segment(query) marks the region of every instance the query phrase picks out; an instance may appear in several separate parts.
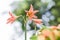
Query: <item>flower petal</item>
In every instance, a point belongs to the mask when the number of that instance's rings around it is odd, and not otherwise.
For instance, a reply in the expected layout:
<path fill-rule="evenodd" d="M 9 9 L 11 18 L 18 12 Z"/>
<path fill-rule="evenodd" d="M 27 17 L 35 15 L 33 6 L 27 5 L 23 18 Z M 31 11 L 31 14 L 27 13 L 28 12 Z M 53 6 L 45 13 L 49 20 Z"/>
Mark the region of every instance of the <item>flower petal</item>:
<path fill-rule="evenodd" d="M 35 9 L 34 14 L 35 14 L 40 11 L 36 10 Z"/>
<path fill-rule="evenodd" d="M 29 11 L 33 11 L 33 7 L 31 3 L 31 5 Z"/>

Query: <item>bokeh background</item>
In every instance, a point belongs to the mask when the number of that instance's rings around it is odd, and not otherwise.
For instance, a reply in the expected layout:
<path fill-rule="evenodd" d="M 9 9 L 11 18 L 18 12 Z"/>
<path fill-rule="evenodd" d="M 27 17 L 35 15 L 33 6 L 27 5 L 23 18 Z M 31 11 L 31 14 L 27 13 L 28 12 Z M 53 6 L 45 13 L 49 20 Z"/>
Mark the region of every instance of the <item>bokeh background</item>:
<path fill-rule="evenodd" d="M 13 24 L 6 24 L 6 20 L 10 17 L 9 16 L 8 12 L 10 11 L 17 16 L 21 15 L 25 16 L 26 12 L 25 14 L 25 10 L 29 10 L 31 4 L 32 4 L 35 10 L 39 10 L 39 12 L 35 15 L 39 17 L 38 18 L 43 20 L 43 24 L 47 26 L 56 25 L 60 24 L 60 0 L 0 0 L 0 36 L 1 34 L 0 39 L 3 40 L 24 40 L 24 29 L 25 29 L 24 25 L 24 21 L 22 17 L 18 18 Z M 27 36 L 28 36 L 27 40 L 30 40 L 30 37 L 34 34 L 35 30 L 34 32 L 34 27 L 32 26 L 34 26 L 30 20 L 29 19 L 26 26 L 27 28 Z M 37 25 L 37 29 L 40 29 L 41 27 L 38 23 Z"/>

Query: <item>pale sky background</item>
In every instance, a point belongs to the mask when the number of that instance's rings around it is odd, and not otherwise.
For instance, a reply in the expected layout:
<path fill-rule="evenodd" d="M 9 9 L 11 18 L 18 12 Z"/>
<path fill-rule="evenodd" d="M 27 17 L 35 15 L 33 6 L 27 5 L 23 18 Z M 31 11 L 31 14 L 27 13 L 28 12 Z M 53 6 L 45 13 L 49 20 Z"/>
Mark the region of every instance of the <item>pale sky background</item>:
<path fill-rule="evenodd" d="M 13 28 L 14 27 L 10 24 L 6 24 L 6 20 L 8 17 L 9 16 L 8 13 L 3 15 L 3 12 L 7 12 L 12 10 L 11 9 L 10 4 L 15 1 L 20 1 L 18 0 L 0 0 L 0 40 L 12 40 L 10 38 L 13 34 L 14 33 Z"/>

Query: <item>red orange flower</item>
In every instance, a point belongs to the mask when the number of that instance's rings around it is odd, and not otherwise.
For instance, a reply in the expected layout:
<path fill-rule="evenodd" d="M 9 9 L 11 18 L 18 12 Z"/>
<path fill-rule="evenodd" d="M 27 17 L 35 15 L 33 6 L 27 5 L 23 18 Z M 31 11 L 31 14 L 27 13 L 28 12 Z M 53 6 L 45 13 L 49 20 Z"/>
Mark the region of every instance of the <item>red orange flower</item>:
<path fill-rule="evenodd" d="M 40 24 L 42 23 L 42 20 L 40 19 L 32 19 L 35 23 Z"/>
<path fill-rule="evenodd" d="M 8 23 L 12 23 L 20 16 L 14 16 L 10 11 L 9 14 L 11 17 L 7 19 L 7 25 Z"/>
<path fill-rule="evenodd" d="M 37 40 L 45 40 L 46 39 L 44 35 L 40 34 L 42 35 L 38 35 Z"/>
<path fill-rule="evenodd" d="M 29 11 L 25 11 L 27 10 L 24 11 L 28 14 L 25 15 L 27 15 L 29 19 L 36 18 L 38 17 L 33 14 L 35 14 L 39 11 L 37 10 L 35 10 L 34 12 L 33 7 L 31 4 Z"/>
<path fill-rule="evenodd" d="M 53 30 L 57 29 L 57 26 L 51 26 L 50 29 L 54 29 Z"/>
<path fill-rule="evenodd" d="M 60 29 L 60 24 L 57 26 L 51 26 L 50 28 L 55 30 L 56 29 Z"/>
<path fill-rule="evenodd" d="M 43 35 L 48 37 L 51 32 L 50 31 L 45 29 L 45 30 L 42 31 L 42 33 Z"/>
<path fill-rule="evenodd" d="M 60 24 L 58 24 L 57 28 L 60 29 Z"/>
<path fill-rule="evenodd" d="M 51 40 L 55 40 L 55 36 L 54 32 L 53 32 L 50 30 L 45 29 L 45 30 L 42 31 L 42 33 L 45 37 L 49 37 Z"/>

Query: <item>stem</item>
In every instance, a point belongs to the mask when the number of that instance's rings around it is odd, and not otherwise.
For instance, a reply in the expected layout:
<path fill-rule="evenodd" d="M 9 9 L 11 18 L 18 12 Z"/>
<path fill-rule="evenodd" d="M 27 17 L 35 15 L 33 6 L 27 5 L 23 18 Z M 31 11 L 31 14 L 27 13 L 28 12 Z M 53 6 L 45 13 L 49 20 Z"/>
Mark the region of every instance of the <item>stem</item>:
<path fill-rule="evenodd" d="M 46 26 L 42 25 L 40 26 L 43 28 L 48 28 Z"/>
<path fill-rule="evenodd" d="M 27 35 L 26 24 L 25 25 L 25 40 L 27 40 Z"/>
<path fill-rule="evenodd" d="M 36 24 L 35 26 L 35 34 L 36 32 Z"/>
<path fill-rule="evenodd" d="M 25 16 L 24 24 L 25 30 L 25 40 L 27 40 L 27 34 L 26 23 L 27 19 L 26 21 L 26 14 Z"/>

